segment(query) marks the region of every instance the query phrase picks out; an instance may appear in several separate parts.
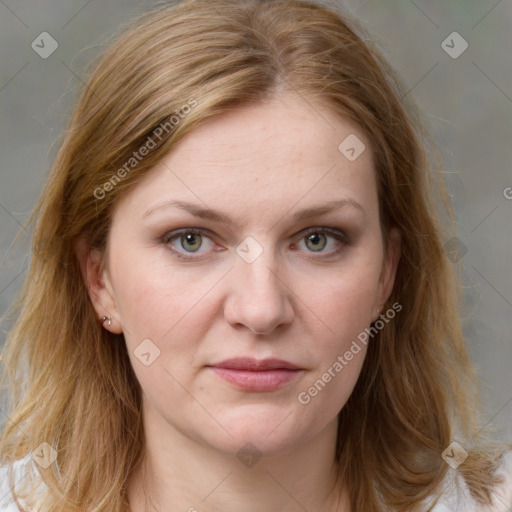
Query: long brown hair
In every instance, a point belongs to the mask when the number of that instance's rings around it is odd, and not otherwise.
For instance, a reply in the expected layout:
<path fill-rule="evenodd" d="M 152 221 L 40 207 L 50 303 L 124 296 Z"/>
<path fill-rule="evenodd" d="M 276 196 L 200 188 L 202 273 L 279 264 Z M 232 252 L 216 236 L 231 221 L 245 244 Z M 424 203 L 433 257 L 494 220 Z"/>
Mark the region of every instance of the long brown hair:
<path fill-rule="evenodd" d="M 31 265 L 24 288 L 13 308 L 17 315 L 3 353 L 3 386 L 8 378 L 12 402 L 0 443 L 2 462 L 13 463 L 46 442 L 57 451 L 57 463 L 39 470 L 48 488 L 40 501 L 42 511 L 101 509 L 118 512 L 127 510 L 126 481 L 143 458 L 144 448 L 140 387 L 130 364 L 123 337 L 102 329 L 88 295 L 74 249 L 77 240 L 84 237 L 89 245 L 104 250 L 115 205 L 182 137 L 212 117 L 246 104 L 262 101 L 286 88 L 311 102 L 319 101 L 362 128 L 372 142 L 383 232 L 397 226 L 402 236 L 402 253 L 394 288 L 385 308 L 398 301 L 403 307 L 398 320 L 389 323 L 370 343 L 360 378 L 340 416 L 337 450 L 339 477 L 347 483 L 353 511 L 417 511 L 425 498 L 435 495 L 449 469 L 440 454 L 456 438 L 469 455 L 459 469 L 479 503 L 488 503 L 501 450 L 480 439 L 475 374 L 466 352 L 459 319 L 460 299 L 455 271 L 442 249 L 446 233 L 436 213 L 443 206 L 450 220 L 450 209 L 431 154 L 431 146 L 417 110 L 403 85 L 361 28 L 332 9 L 297 0 L 188 0 L 161 8 L 134 21 L 101 57 L 86 83 L 64 135 L 58 156 L 29 222 L 35 222 Z M 133 156 L 151 138 L 153 145 L 143 159 Z"/>

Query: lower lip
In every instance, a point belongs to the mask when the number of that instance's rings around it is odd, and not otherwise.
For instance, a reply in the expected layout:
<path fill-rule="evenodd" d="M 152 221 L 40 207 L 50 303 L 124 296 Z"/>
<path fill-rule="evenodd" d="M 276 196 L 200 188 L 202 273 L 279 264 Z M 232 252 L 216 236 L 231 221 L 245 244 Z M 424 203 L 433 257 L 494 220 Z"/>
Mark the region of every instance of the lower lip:
<path fill-rule="evenodd" d="M 258 392 L 276 390 L 293 379 L 299 374 L 300 370 L 294 370 L 280 369 L 261 371 L 239 370 L 215 367 L 210 367 L 216 375 L 230 383 L 246 391 L 253 391 Z"/>

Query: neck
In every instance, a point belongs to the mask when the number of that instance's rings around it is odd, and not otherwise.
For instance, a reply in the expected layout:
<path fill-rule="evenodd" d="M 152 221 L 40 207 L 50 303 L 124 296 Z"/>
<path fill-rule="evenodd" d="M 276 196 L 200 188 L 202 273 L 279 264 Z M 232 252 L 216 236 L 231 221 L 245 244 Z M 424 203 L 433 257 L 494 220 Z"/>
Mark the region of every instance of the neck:
<path fill-rule="evenodd" d="M 161 416 L 159 421 L 153 416 L 150 421 L 145 421 L 146 450 L 144 460 L 130 478 L 128 486 L 128 496 L 131 512 L 238 512 L 242 510 L 246 512 L 303 512 L 308 509 L 323 512 L 350 512 L 346 490 L 335 480 L 336 462 L 334 457 L 337 431 L 337 421 L 332 423 L 316 436 L 291 450 L 276 454 L 267 455 L 248 449 L 245 457 L 221 451 L 198 440 L 192 439 L 169 424 Z"/>

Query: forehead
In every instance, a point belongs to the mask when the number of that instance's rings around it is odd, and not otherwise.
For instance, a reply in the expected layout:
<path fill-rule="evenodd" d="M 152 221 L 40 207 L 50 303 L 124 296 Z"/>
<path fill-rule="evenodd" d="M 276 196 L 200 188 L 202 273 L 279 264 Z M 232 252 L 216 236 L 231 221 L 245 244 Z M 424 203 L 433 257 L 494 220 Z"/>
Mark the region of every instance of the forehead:
<path fill-rule="evenodd" d="M 365 163 L 372 165 L 370 151 L 362 151 L 364 147 L 368 148 L 369 142 L 361 129 L 352 122 L 336 114 L 325 104 L 290 93 L 281 93 L 270 100 L 237 108 L 209 120 L 182 140 L 172 152 L 185 160 L 187 156 L 197 162 L 219 164 L 248 160 L 273 167 L 281 165 L 287 168 L 299 160 L 304 161 L 304 168 L 308 164 L 335 163 L 342 154 L 347 161 L 361 152 L 359 165 Z M 348 153 L 346 145 L 338 146 L 348 137 L 357 152 L 356 154 Z"/>
<path fill-rule="evenodd" d="M 370 214 L 376 209 L 376 188 L 370 142 L 358 126 L 338 115 L 324 105 L 293 94 L 281 94 L 268 101 L 237 108 L 210 119 L 183 138 L 169 154 L 144 177 L 123 201 L 140 213 L 161 200 L 174 198 L 189 199 L 217 209 L 236 208 L 242 213 L 254 208 L 261 214 L 278 214 L 278 210 L 337 200 L 349 197 L 364 205 Z"/>

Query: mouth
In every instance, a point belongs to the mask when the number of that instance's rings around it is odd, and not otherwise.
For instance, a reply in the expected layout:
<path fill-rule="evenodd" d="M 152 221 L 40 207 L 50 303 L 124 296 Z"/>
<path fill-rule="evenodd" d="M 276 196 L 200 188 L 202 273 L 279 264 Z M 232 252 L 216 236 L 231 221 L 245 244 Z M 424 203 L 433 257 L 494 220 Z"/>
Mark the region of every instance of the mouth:
<path fill-rule="evenodd" d="M 259 392 L 272 391 L 280 388 L 298 376 L 303 370 L 294 364 L 284 360 L 276 359 L 266 359 L 261 361 L 251 358 L 238 358 L 227 360 L 207 366 L 214 374 L 238 388 L 246 391 Z"/>

